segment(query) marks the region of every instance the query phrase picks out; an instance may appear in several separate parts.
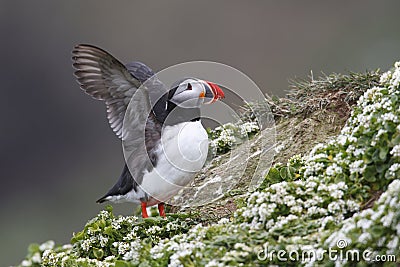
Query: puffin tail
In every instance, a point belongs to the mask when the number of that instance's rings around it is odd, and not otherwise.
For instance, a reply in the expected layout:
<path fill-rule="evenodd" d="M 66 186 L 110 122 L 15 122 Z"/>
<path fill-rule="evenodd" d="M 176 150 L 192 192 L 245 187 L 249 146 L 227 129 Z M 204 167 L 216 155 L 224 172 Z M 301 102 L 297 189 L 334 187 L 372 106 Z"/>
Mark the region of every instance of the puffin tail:
<path fill-rule="evenodd" d="M 109 201 L 114 196 L 122 196 L 132 190 L 134 182 L 134 180 L 132 177 L 126 164 L 125 164 L 121 175 L 116 184 L 102 197 L 95 202 L 100 203 L 102 203 L 106 201 Z"/>
<path fill-rule="evenodd" d="M 108 199 L 109 195 L 106 195 L 96 201 L 96 203 L 102 203 L 108 201 Z"/>

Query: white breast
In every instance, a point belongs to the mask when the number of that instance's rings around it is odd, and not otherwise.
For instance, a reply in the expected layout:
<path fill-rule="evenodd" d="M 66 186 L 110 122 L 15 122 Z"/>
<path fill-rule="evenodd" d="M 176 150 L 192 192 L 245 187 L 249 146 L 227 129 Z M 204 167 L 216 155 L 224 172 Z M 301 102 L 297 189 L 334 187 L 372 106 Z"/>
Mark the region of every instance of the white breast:
<path fill-rule="evenodd" d="M 155 203 L 149 203 L 150 206 L 158 202 L 164 202 L 178 193 L 181 188 L 187 185 L 191 182 L 195 175 L 203 166 L 206 160 L 208 149 L 208 136 L 200 121 L 186 122 L 171 126 L 166 126 L 162 132 L 161 143 L 157 149 L 160 152 L 156 167 L 150 172 L 146 172 L 138 193 L 132 192 L 128 194 L 126 200 L 135 202 L 146 193 L 156 200 Z"/>

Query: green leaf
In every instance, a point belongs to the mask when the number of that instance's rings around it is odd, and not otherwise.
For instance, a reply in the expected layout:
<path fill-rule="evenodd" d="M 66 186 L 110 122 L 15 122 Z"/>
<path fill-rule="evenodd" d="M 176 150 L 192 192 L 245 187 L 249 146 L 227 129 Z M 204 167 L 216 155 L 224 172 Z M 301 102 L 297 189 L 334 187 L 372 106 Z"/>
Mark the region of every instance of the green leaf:
<path fill-rule="evenodd" d="M 394 132 L 396 129 L 396 125 L 392 124 L 394 123 L 389 122 L 385 124 L 384 128 L 389 132 Z"/>
<path fill-rule="evenodd" d="M 384 234 L 385 230 L 383 226 L 381 225 L 376 224 L 371 227 L 371 232 L 372 236 L 376 237 L 380 237 Z"/>
<path fill-rule="evenodd" d="M 369 146 L 369 145 L 371 141 L 371 139 L 365 136 L 360 136 L 362 137 L 358 138 L 358 143 L 364 146 Z"/>
<path fill-rule="evenodd" d="M 29 254 L 33 254 L 37 252 L 40 252 L 39 245 L 40 244 L 34 243 L 33 243 L 29 245 L 28 250 Z"/>
<path fill-rule="evenodd" d="M 288 174 L 289 174 L 291 179 L 295 177 L 296 169 L 293 167 L 290 166 L 286 169 L 288 170 Z"/>
<path fill-rule="evenodd" d="M 105 208 L 105 210 L 111 213 L 113 212 L 113 207 L 111 205 L 107 205 Z"/>
<path fill-rule="evenodd" d="M 392 146 L 394 146 L 400 144 L 400 133 L 396 133 L 398 134 L 393 135 L 391 142 L 390 142 Z"/>
<path fill-rule="evenodd" d="M 114 234 L 114 228 L 113 230 L 112 226 L 109 226 L 105 227 L 104 231 L 103 231 L 106 235 L 111 236 Z"/>
<path fill-rule="evenodd" d="M 71 244 L 73 244 L 83 239 L 84 239 L 84 232 L 82 231 L 80 232 L 79 232 L 75 234 L 74 235 L 71 240 Z"/>
<path fill-rule="evenodd" d="M 376 167 L 372 165 L 373 166 L 367 166 L 365 169 L 363 174 L 366 181 L 371 182 L 375 182 L 376 180 L 376 176 L 377 170 L 376 172 Z"/>
<path fill-rule="evenodd" d="M 373 162 L 379 162 L 380 160 L 380 155 L 379 157 L 380 153 L 380 149 L 375 149 L 372 155 L 372 158 Z"/>
<path fill-rule="evenodd" d="M 104 255 L 104 251 L 102 249 L 94 248 L 93 251 L 94 255 L 98 260 L 102 259 Z"/>
<path fill-rule="evenodd" d="M 377 150 L 374 148 L 368 148 L 363 156 L 363 159 L 366 164 L 372 163 L 373 161 L 372 157 L 374 153 Z"/>
<path fill-rule="evenodd" d="M 281 177 L 278 169 L 274 168 L 276 167 L 271 167 L 269 171 L 267 177 L 268 175 L 268 178 L 272 181 L 281 181 Z"/>
<path fill-rule="evenodd" d="M 282 180 L 286 180 L 288 177 L 288 172 L 286 167 L 282 167 L 280 170 L 280 175 L 282 179 Z"/>
<path fill-rule="evenodd" d="M 386 161 L 387 154 L 388 156 L 389 148 L 386 146 L 382 146 L 384 147 L 380 147 L 379 150 L 379 158 L 384 161 L 385 159 Z"/>
<path fill-rule="evenodd" d="M 378 164 L 377 166 L 376 164 L 376 169 L 378 173 L 381 173 L 387 170 L 388 168 L 388 164 Z"/>
<path fill-rule="evenodd" d="M 129 264 L 126 262 L 121 260 L 117 260 L 116 262 L 115 260 L 115 267 L 129 267 Z"/>
<path fill-rule="evenodd" d="M 138 267 L 152 267 L 152 265 L 151 265 L 147 262 L 141 262 Z"/>

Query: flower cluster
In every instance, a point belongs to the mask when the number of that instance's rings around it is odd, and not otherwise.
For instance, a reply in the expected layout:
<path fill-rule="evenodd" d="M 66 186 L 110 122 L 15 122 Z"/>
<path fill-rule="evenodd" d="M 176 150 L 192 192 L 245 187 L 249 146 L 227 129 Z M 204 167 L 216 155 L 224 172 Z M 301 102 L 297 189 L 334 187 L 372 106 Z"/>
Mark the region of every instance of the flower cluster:
<path fill-rule="evenodd" d="M 201 242 L 205 235 L 207 228 L 202 226 L 203 225 L 199 224 L 190 229 L 188 233 L 184 234 L 180 234 L 175 236 L 170 239 L 163 240 L 160 242 L 150 250 L 151 257 L 154 259 L 167 258 L 171 262 L 167 265 L 170 267 L 174 267 L 183 266 L 184 261 L 190 260 L 192 254 L 197 250 L 196 256 L 201 258 L 202 254 L 200 252 L 202 248 L 204 248 L 205 244 Z"/>
<path fill-rule="evenodd" d="M 324 248 L 336 248 L 339 240 L 345 240 L 346 244 L 345 251 L 356 250 L 361 252 L 366 251 L 370 252 L 369 258 L 373 260 L 376 255 L 400 255 L 400 207 L 399 203 L 400 199 L 400 180 L 396 179 L 390 184 L 386 192 L 383 193 L 375 204 L 373 208 L 366 209 L 346 220 L 342 223 L 338 230 L 334 231 L 327 236 L 323 243 Z"/>
<path fill-rule="evenodd" d="M 324 144 L 316 145 L 309 155 L 303 158 L 299 168 L 291 168 L 289 162 L 284 172 L 293 174 L 282 176 L 282 165 L 271 169 L 266 179 L 276 182 L 259 191 L 253 193 L 248 199 L 246 205 L 237 211 L 238 221 L 242 221 L 242 226 L 247 228 L 251 231 L 267 230 L 269 237 L 278 236 L 288 238 L 307 233 L 308 228 L 309 237 L 313 237 L 314 241 L 310 244 L 316 247 L 323 234 L 336 228 L 338 223 L 359 210 L 361 204 L 371 198 L 371 190 L 385 190 L 388 184 L 400 174 L 400 133 L 399 129 L 400 105 L 400 63 L 396 63 L 394 71 L 384 75 L 384 84 L 380 87 L 375 87 L 367 90 L 359 100 L 358 105 L 353 111 L 346 125 L 338 136 Z M 366 243 L 369 237 L 365 233 L 360 239 Z M 278 175 L 282 179 L 275 179 Z M 398 203 L 398 198 L 393 201 Z M 296 244 L 285 244 L 291 246 Z"/>
<path fill-rule="evenodd" d="M 28 254 L 27 259 L 23 260 L 21 264 L 21 266 L 26 266 L 39 267 L 42 262 L 42 255 L 45 251 L 53 249 L 55 245 L 54 241 L 47 241 L 47 242 L 40 244 L 42 245 L 36 244 L 31 244 L 28 249 Z M 69 248 L 71 246 L 66 246 L 65 249 Z"/>
<path fill-rule="evenodd" d="M 113 256 L 108 257 L 103 260 L 91 259 L 92 258 L 77 257 L 74 252 L 71 245 L 64 245 L 66 246 L 58 247 L 53 249 L 49 249 L 44 251 L 42 257 L 42 262 L 41 266 L 47 267 L 62 266 L 62 267 L 67 266 L 72 266 L 93 267 L 115 267 L 115 257 Z"/>
<path fill-rule="evenodd" d="M 254 192 L 249 198 L 246 206 L 237 211 L 237 216 L 244 221 L 244 225 L 252 229 L 264 229 L 270 233 L 277 232 L 287 229 L 290 224 L 297 224 L 298 221 L 309 221 L 313 219 L 324 217 L 328 217 L 337 222 L 343 219 L 346 213 L 357 211 L 359 206 L 356 202 L 350 199 L 344 201 L 343 197 L 347 189 L 347 185 L 343 182 L 333 183 L 327 185 L 316 177 L 312 176 L 305 180 L 297 180 L 293 182 L 287 182 L 285 181 L 273 184 L 261 192 Z"/>
<path fill-rule="evenodd" d="M 143 220 L 135 216 L 121 216 L 115 217 L 112 212 L 112 208 L 108 206 L 107 210 L 100 211 L 98 215 L 87 223 L 83 231 L 74 234 L 70 245 L 55 248 L 53 240 L 41 245 L 31 245 L 29 254 L 26 260 L 21 263 L 21 266 L 100 266 L 108 267 L 113 266 L 119 261 L 129 262 L 133 266 L 137 265 L 145 259 L 150 257 L 148 254 L 152 246 L 163 240 L 188 232 L 192 225 L 198 224 L 193 220 L 185 216 L 181 217 L 177 216 L 171 216 L 166 220 L 159 217 Z"/>
<path fill-rule="evenodd" d="M 224 153 L 230 150 L 234 146 L 242 143 L 250 136 L 255 134 L 260 131 L 257 122 L 251 121 L 246 122 L 235 123 L 229 123 L 219 126 L 212 130 L 208 130 L 209 136 L 211 140 L 210 145 L 212 150 L 218 153 Z"/>

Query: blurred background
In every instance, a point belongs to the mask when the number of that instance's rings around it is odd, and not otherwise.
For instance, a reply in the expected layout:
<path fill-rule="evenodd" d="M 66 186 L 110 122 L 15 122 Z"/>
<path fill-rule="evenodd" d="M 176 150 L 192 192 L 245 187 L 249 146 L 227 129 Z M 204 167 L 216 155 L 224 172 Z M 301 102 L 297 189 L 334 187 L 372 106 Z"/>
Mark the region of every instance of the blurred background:
<path fill-rule="evenodd" d="M 123 156 L 120 142 L 109 127 L 103 103 L 93 100 L 82 92 L 75 81 L 71 64 L 71 50 L 76 43 L 89 43 L 102 47 L 124 62 L 142 60 L 156 71 L 175 64 L 195 60 L 208 60 L 224 63 L 245 72 L 266 93 L 283 96 L 288 88 L 288 80 L 298 77 L 305 79 L 312 69 L 315 77 L 322 73 L 372 70 L 377 68 L 388 69 L 394 61 L 400 59 L 399 1 L 260 1 L 153 1 L 149 2 L 92 0 L 84 1 L 38 1 L 0 0 L 0 7 L 0 80 L 1 84 L 0 169 L 1 184 L 0 229 L 0 267 L 19 263 L 25 255 L 28 244 L 52 239 L 59 243 L 69 242 L 72 233 L 81 230 L 88 219 L 96 215 L 103 206 L 95 203 L 115 182 L 123 166 Z M 116 214 L 130 214 L 134 211 L 131 204 L 114 205 Z"/>

